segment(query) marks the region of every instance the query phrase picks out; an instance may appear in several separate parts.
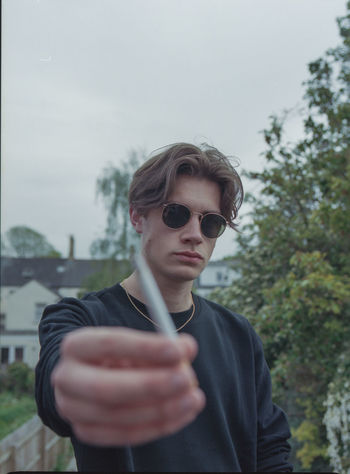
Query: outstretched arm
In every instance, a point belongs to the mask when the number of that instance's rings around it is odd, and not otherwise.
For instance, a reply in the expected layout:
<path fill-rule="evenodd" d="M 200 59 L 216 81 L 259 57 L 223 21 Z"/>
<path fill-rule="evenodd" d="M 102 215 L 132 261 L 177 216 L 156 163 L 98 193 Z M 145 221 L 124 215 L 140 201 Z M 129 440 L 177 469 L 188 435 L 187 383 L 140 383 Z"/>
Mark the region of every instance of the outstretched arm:
<path fill-rule="evenodd" d="M 72 430 L 82 442 L 103 446 L 134 444 L 144 443 L 178 431 L 193 420 L 205 406 L 205 395 L 197 386 L 196 377 L 190 365 L 197 352 L 197 343 L 190 335 L 184 335 L 173 341 L 163 335 L 119 327 L 79 327 L 67 325 L 67 321 L 61 321 L 59 316 L 51 314 L 41 322 L 41 335 L 42 349 L 39 363 L 36 370 L 36 395 L 39 414 L 45 423 L 61 435 L 70 437 Z"/>

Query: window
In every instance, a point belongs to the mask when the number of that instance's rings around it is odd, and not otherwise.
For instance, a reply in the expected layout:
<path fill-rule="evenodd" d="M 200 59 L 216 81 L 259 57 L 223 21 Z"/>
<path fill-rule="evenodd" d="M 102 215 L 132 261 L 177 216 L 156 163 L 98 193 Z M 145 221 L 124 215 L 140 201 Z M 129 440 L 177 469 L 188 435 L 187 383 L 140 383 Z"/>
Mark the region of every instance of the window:
<path fill-rule="evenodd" d="M 7 347 L 2 347 L 1 350 L 1 364 L 8 364 L 9 362 L 9 348 Z"/>
<path fill-rule="evenodd" d="M 58 265 L 56 269 L 57 273 L 61 273 L 65 272 L 66 269 L 64 265 Z"/>
<path fill-rule="evenodd" d="M 220 271 L 216 272 L 216 278 L 218 282 L 222 281 L 223 277 L 222 273 L 223 272 Z"/>
<path fill-rule="evenodd" d="M 15 361 L 18 362 L 22 362 L 23 360 L 23 355 L 24 351 L 23 347 L 15 347 Z"/>
<path fill-rule="evenodd" d="M 4 313 L 0 313 L 0 331 L 4 331 L 5 329 L 5 315 Z"/>
<path fill-rule="evenodd" d="M 30 268 L 24 268 L 22 271 L 22 277 L 29 278 L 34 276 L 34 271 Z"/>
<path fill-rule="evenodd" d="M 35 323 L 38 323 L 40 320 L 44 309 L 47 305 L 47 303 L 36 303 L 35 308 Z"/>

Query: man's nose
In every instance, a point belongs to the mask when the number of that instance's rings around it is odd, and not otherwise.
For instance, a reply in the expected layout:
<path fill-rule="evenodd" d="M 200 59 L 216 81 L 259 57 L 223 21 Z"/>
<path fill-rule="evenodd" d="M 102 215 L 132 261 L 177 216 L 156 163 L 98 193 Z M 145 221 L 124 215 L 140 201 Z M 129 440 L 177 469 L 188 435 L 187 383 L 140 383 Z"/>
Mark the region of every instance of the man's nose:
<path fill-rule="evenodd" d="M 181 238 L 185 241 L 193 241 L 198 244 L 202 242 L 203 240 L 203 236 L 201 230 L 201 216 L 199 215 L 193 214 L 190 219 L 187 223 L 182 229 L 182 231 Z"/>

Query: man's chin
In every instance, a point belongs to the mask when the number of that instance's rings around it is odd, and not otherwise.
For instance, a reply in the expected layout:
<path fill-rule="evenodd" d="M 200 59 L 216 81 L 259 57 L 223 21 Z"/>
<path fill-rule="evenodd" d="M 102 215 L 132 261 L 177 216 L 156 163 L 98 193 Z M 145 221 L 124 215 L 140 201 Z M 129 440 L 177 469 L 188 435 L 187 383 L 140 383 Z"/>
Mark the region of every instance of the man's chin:
<path fill-rule="evenodd" d="M 179 281 L 189 282 L 190 281 L 194 281 L 199 276 L 203 269 L 203 268 L 183 267 L 185 268 L 178 269 L 176 272 L 174 269 L 174 278 Z"/>

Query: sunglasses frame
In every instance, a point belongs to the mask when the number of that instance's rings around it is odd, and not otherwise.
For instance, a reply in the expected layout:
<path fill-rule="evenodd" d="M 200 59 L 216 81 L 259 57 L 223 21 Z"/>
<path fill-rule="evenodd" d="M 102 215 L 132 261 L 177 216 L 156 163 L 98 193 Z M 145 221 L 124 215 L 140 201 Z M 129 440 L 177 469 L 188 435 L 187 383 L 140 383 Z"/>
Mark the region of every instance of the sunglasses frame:
<path fill-rule="evenodd" d="M 164 224 L 168 227 L 174 229 L 178 229 L 184 227 L 189 221 L 193 215 L 199 215 L 200 217 L 200 221 L 199 219 L 201 231 L 204 236 L 208 238 L 217 238 L 221 236 L 224 232 L 225 231 L 228 224 L 228 221 L 220 214 L 215 212 L 211 212 L 201 213 L 196 211 L 192 211 L 187 205 L 175 202 L 170 202 L 168 203 L 163 203 L 162 206 L 163 210 L 162 211 L 162 219 Z M 188 220 L 182 225 L 178 227 L 172 227 L 167 224 L 164 219 L 164 212 L 165 208 L 170 205 L 176 205 L 181 206 L 187 209 L 190 215 Z M 210 237 L 208 236 L 203 232 L 202 223 L 204 217 L 208 216 L 209 215 L 213 215 L 218 216 L 223 219 L 224 223 L 225 221 L 225 226 L 223 230 L 218 236 L 214 237 Z"/>

